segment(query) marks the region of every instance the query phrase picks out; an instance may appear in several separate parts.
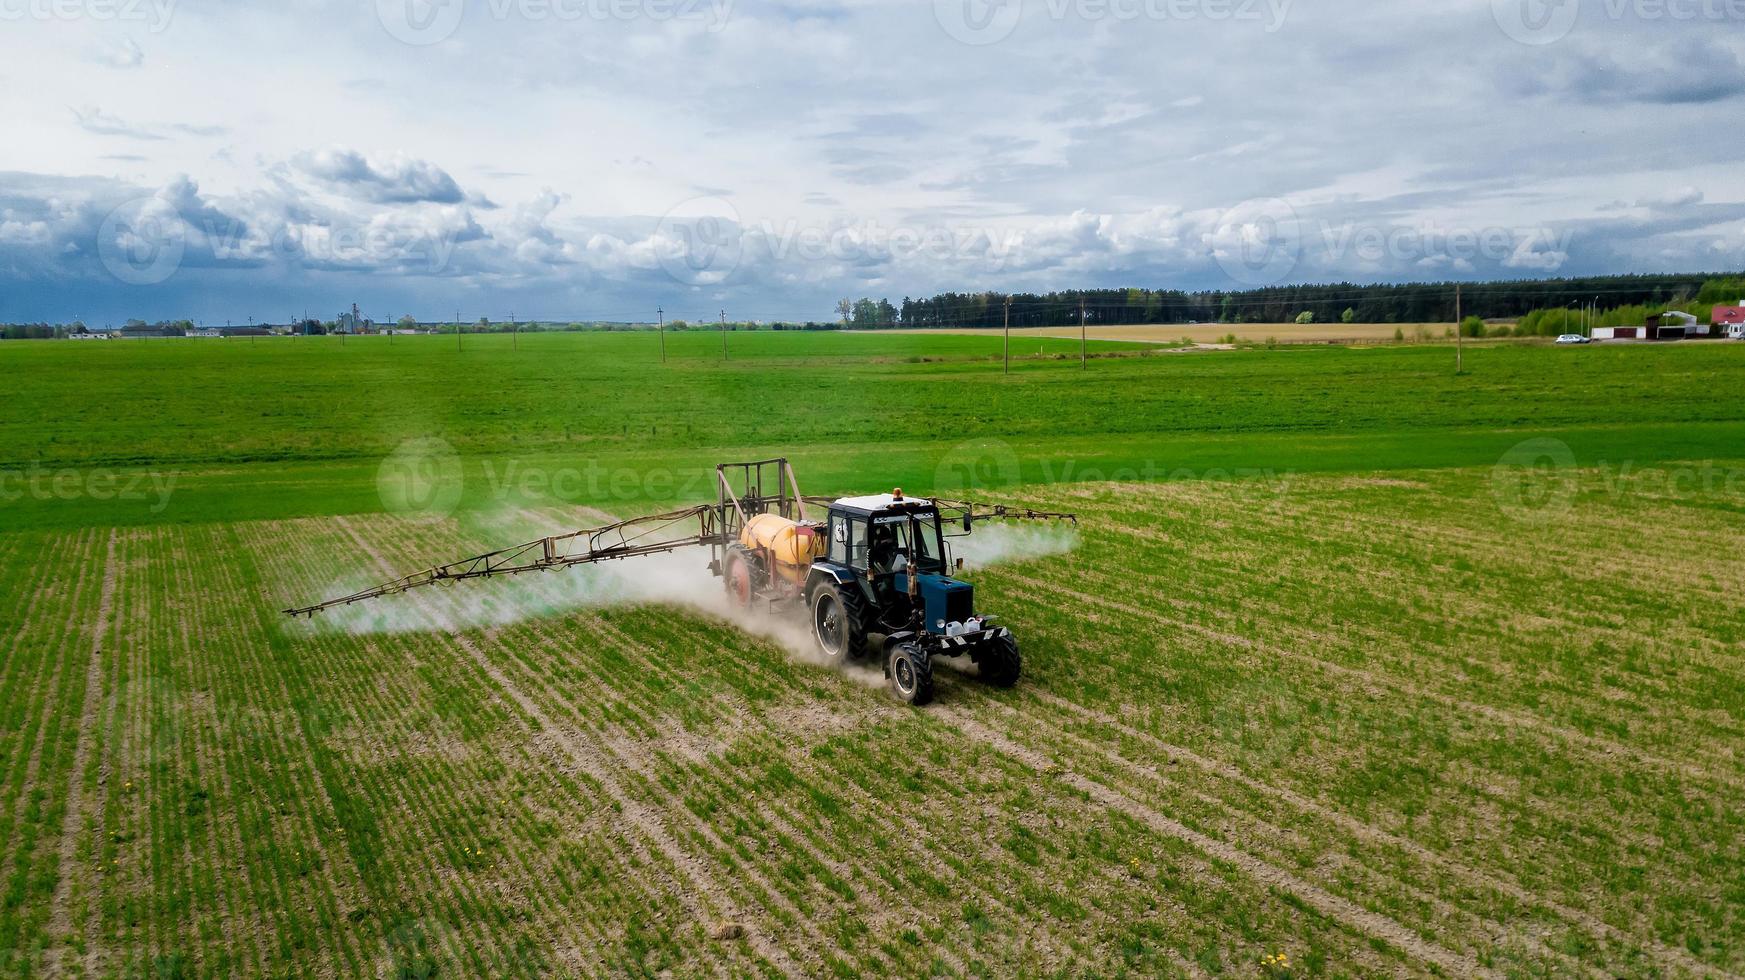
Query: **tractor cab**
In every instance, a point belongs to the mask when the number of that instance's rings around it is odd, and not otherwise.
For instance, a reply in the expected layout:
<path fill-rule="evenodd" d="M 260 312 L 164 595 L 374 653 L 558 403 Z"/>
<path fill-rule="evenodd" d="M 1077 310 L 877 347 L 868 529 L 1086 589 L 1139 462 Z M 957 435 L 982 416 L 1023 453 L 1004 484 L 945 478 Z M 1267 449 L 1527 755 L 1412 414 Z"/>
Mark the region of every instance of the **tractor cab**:
<path fill-rule="evenodd" d="M 921 631 L 942 618 L 945 622 L 962 621 L 973 614 L 973 587 L 949 579 L 950 565 L 937 508 L 931 500 L 905 497 L 898 493 L 846 498 L 830 504 L 826 525 L 827 559 L 844 567 L 863 585 L 881 613 L 882 625 L 892 628 L 911 626 Z M 930 610 L 939 615 L 912 623 L 913 613 Z"/>
<path fill-rule="evenodd" d="M 868 639 L 882 636 L 886 671 L 900 697 L 920 702 L 931 696 L 931 656 L 964 654 L 983 667 L 983 676 L 1005 685 L 1017 680 L 1018 654 L 1011 632 L 976 614 L 973 585 L 952 577 L 955 568 L 947 547 L 938 506 L 932 499 L 905 497 L 899 489 L 894 493 L 838 499 L 827 506 L 824 555 L 813 564 L 807 597 L 819 646 L 829 660 L 866 655 Z"/>

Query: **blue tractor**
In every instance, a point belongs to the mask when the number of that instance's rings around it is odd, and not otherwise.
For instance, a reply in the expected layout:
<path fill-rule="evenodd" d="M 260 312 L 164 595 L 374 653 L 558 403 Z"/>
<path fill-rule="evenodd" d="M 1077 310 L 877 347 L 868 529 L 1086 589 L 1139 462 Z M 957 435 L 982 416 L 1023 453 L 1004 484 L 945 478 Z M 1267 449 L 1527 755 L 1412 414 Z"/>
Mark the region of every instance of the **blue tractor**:
<path fill-rule="evenodd" d="M 841 498 L 802 497 L 787 459 L 717 465 L 717 502 L 546 537 L 418 571 L 365 590 L 284 611 L 291 616 L 312 616 L 327 609 L 435 585 L 630 559 L 696 547 L 710 548 L 710 571 L 723 579 L 728 603 L 741 612 L 804 617 L 823 662 L 833 667 L 877 656 L 897 698 L 921 706 L 933 698 L 933 660 L 937 657 L 968 657 L 982 679 L 1001 688 L 1015 685 L 1023 668 L 1018 645 L 1010 630 L 976 610 L 973 585 L 952 576 L 963 564 L 952 559 L 945 530 L 948 524 L 969 533 L 977 522 L 993 519 L 1077 520 L 1071 515 L 908 497 L 901 493 Z M 822 509 L 824 520 L 812 520 L 808 508 Z"/>
<path fill-rule="evenodd" d="M 829 503 L 824 531 L 825 549 L 811 566 L 805 596 L 809 622 L 823 660 L 835 664 L 877 655 L 895 696 L 908 703 L 921 706 L 933 698 L 933 657 L 966 655 L 977 667 L 980 678 L 998 687 L 1010 687 L 1018 681 L 1023 664 L 1018 644 L 1010 629 L 977 612 L 973 584 L 951 577 L 956 568 L 946 543 L 939 506 L 931 499 L 906 497 L 900 493 L 844 498 Z"/>

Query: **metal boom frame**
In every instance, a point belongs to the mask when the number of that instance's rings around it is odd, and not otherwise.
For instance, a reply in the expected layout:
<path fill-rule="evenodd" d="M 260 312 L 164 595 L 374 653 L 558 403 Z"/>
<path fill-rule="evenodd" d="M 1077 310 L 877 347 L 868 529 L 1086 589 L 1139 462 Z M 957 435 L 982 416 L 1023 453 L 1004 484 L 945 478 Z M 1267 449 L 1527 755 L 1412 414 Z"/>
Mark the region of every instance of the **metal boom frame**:
<path fill-rule="evenodd" d="M 434 584 L 563 568 L 671 552 L 690 547 L 710 547 L 712 571 L 719 575 L 725 548 L 738 537 L 748 519 L 770 512 L 804 523 L 808 504 L 826 508 L 835 498 L 801 495 L 791 464 L 784 458 L 717 465 L 717 502 L 543 538 L 416 572 L 359 592 L 284 611 L 289 617 L 308 616 L 338 606 L 401 593 Z M 954 511 L 967 532 L 974 523 L 991 519 L 1059 519 L 1077 522 L 1074 515 L 953 501 L 937 500 L 941 516 Z M 764 489 L 773 481 L 774 493 Z"/>

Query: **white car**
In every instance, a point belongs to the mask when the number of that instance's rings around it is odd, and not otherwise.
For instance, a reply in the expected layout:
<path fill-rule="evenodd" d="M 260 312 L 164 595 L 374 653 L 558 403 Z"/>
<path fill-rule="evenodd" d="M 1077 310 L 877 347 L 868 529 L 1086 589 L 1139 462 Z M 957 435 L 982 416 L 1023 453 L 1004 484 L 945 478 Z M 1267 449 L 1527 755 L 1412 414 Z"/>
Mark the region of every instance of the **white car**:
<path fill-rule="evenodd" d="M 1591 342 L 1589 338 L 1579 334 L 1564 334 L 1557 337 L 1555 343 L 1560 345 L 1567 344 L 1587 344 Z"/>

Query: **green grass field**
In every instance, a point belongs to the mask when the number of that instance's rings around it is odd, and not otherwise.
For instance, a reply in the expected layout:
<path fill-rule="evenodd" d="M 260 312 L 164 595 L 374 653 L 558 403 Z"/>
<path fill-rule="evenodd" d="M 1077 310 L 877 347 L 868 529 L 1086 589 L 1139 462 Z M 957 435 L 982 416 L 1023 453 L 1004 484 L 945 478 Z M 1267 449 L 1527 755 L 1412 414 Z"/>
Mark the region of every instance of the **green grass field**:
<path fill-rule="evenodd" d="M 609 335 L 454 338 L 0 344 L 0 644 L 0 968 L 17 976 L 913 975 L 918 976 L 1720 975 L 1745 973 L 1745 523 L 1745 345 L 1469 348 L 1463 377 L 1444 348 L 1315 349 L 1142 356 L 1113 345 L 1081 372 L 1072 342 L 1031 349 L 1002 377 L 997 337 L 736 334 L 725 365 L 715 335 L 673 335 L 664 369 L 649 335 Z M 277 609 L 475 550 L 710 491 L 696 476 L 718 460 L 790 455 L 806 491 L 947 490 L 1080 514 L 1077 547 L 971 570 L 982 605 L 1012 624 L 1025 646 L 1025 681 L 1005 692 L 945 671 L 935 705 L 907 710 L 863 677 L 805 665 L 781 642 L 687 605 L 603 600 L 615 578 L 564 572 L 512 592 L 457 588 L 394 601 L 383 615 L 288 623 Z M 421 466 L 438 440 L 442 506 L 422 510 L 382 496 L 409 450 Z M 508 602 L 511 615 L 473 615 L 477 596 Z"/>

